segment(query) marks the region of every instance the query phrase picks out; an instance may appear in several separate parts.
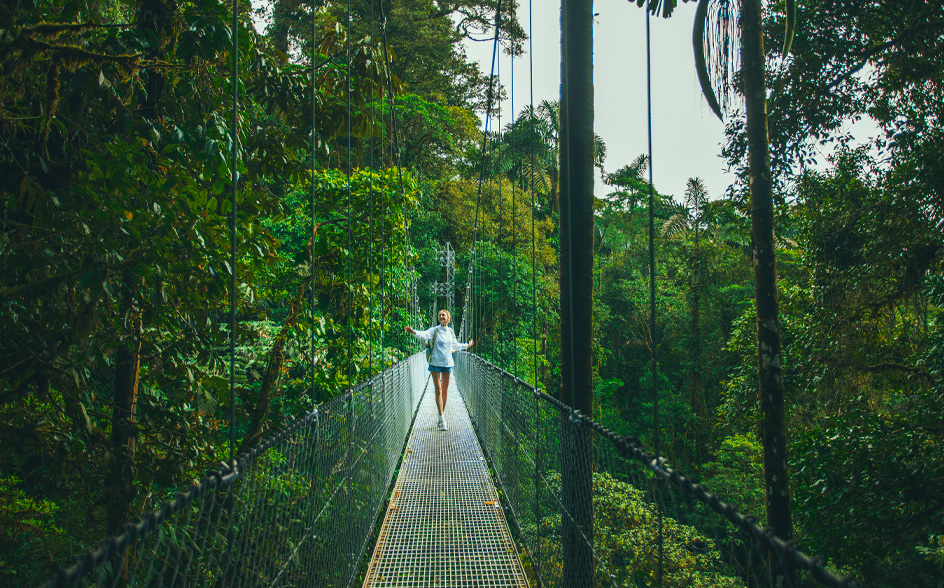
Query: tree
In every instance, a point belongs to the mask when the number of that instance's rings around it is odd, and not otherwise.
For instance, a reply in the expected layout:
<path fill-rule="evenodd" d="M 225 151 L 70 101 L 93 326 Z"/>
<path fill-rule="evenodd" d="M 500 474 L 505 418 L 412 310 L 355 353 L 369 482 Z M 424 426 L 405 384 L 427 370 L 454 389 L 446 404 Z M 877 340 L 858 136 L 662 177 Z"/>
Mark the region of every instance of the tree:
<path fill-rule="evenodd" d="M 532 187 L 546 198 L 542 204 L 545 214 L 559 213 L 559 142 L 560 106 L 558 101 L 543 100 L 537 107 L 527 106 L 523 109 L 516 120 L 506 126 L 503 133 L 496 137 L 488 151 L 486 163 L 491 174 L 504 174 L 523 188 Z M 602 170 L 606 155 L 606 146 L 601 137 L 594 134 L 594 166 Z"/>
<path fill-rule="evenodd" d="M 689 285 L 690 297 L 691 327 L 690 352 L 691 362 L 689 379 L 689 401 L 694 411 L 703 422 L 707 419 L 706 404 L 702 392 L 700 355 L 703 344 L 701 337 L 701 305 L 703 290 L 705 286 L 704 273 L 704 261 L 701 255 L 701 231 L 704 221 L 704 211 L 708 196 L 706 188 L 701 178 L 689 178 L 686 185 L 684 208 L 664 223 L 663 234 L 677 234 L 683 232 L 691 233 L 693 240 L 693 251 L 691 257 L 692 266 Z"/>
<path fill-rule="evenodd" d="M 615 198 L 625 210 L 633 210 L 642 200 L 648 196 L 649 185 L 645 175 L 649 165 L 648 155 L 640 154 L 634 161 L 605 176 L 605 182 L 610 185 L 617 186 L 618 190 L 609 194 L 607 198 Z"/>
<path fill-rule="evenodd" d="M 764 455 L 768 523 L 779 537 L 789 541 L 793 535 L 787 471 L 785 406 L 779 316 L 774 228 L 773 187 L 770 162 L 765 73 L 766 56 L 764 46 L 761 0 L 742 0 L 739 4 L 741 79 L 745 105 L 748 167 L 750 194 L 752 255 L 754 274 L 757 339 L 758 393 L 761 417 L 761 433 Z M 693 34 L 699 79 L 704 93 L 713 110 L 721 117 L 721 111 L 707 74 L 704 36 L 711 0 L 699 0 Z M 791 44 L 796 15 L 794 2 L 787 1 L 787 32 L 783 50 L 788 54 Z M 721 54 L 717 56 L 723 68 L 727 68 L 728 47 L 722 42 Z M 723 20 L 733 15 L 725 9 L 719 14 Z M 789 570 L 771 568 L 772 574 L 779 575 Z"/>
<path fill-rule="evenodd" d="M 0 376 L 3 476 L 17 475 L 19 489 L 61 505 L 54 523 L 84 544 L 121 529 L 134 513 L 152 505 L 165 491 L 198 476 L 227 456 L 227 418 L 220 409 L 234 401 L 239 421 L 247 423 L 266 405 L 249 394 L 255 384 L 251 356 L 265 348 L 259 329 L 242 319 L 237 326 L 237 398 L 231 397 L 227 377 L 227 295 L 230 276 L 237 275 L 237 315 L 243 319 L 266 317 L 268 308 L 281 308 L 267 288 L 280 248 L 264 221 L 287 213 L 282 195 L 309 173 L 312 92 L 324 114 L 348 96 L 337 82 L 338 69 L 327 62 L 348 36 L 321 14 L 317 24 L 339 32 L 319 46 L 328 53 L 313 80 L 309 64 L 290 62 L 255 31 L 247 13 L 239 14 L 241 90 L 237 108 L 239 173 L 237 237 L 239 256 L 235 267 L 230 263 L 228 226 L 232 147 L 231 45 L 233 32 L 229 5 L 212 0 L 193 2 L 100 3 L 86 8 L 58 3 L 5 5 L 0 10 L 5 51 L 0 57 L 0 128 L 0 358 L 6 366 Z M 353 98 L 367 102 L 386 76 L 378 42 L 362 38 L 352 40 Z M 317 118 L 318 136 L 332 140 L 340 128 L 330 116 Z M 51 560 L 69 555 L 50 550 Z M 341 289 L 332 271 L 331 288 Z"/>

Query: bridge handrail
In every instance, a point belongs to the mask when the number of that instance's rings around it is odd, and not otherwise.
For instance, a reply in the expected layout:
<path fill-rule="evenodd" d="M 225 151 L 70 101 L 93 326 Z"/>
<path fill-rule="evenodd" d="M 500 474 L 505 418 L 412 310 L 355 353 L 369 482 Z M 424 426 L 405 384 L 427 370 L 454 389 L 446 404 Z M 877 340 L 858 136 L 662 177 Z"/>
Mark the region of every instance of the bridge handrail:
<path fill-rule="evenodd" d="M 423 353 L 416 353 L 307 413 L 261 442 L 197 481 L 117 535 L 106 538 L 97 549 L 84 552 L 70 565 L 54 572 L 41 588 L 62 588 L 75 586 L 146 585 L 159 576 L 161 585 L 216 585 L 215 580 L 232 576 L 241 555 L 252 558 L 251 550 L 269 548 L 277 539 L 266 535 L 270 527 L 285 527 L 285 512 L 263 524 L 261 509 L 289 511 L 292 505 L 272 505 L 280 497 L 267 493 L 264 482 L 274 480 L 296 485 L 294 500 L 307 501 L 308 521 L 295 545 L 280 554 L 284 562 L 264 561 L 252 573 L 259 582 L 241 577 L 239 585 L 270 585 L 291 574 L 296 585 L 350 585 L 357 573 L 368 540 L 383 503 L 423 393 L 426 375 Z M 324 562 L 315 561 L 316 553 L 303 563 L 298 553 L 307 540 L 315 538 L 317 525 L 341 491 L 349 498 L 346 514 L 356 528 L 346 537 L 332 537 L 337 554 L 309 544 L 311 552 L 321 550 Z M 311 485 L 299 486 L 305 476 L 256 470 L 268 467 L 262 456 L 275 460 L 292 461 L 302 474 L 311 474 Z M 358 410 L 373 410 L 393 404 L 393 411 L 383 411 L 382 420 L 365 427 L 358 423 Z M 345 470 L 342 459 L 352 466 L 366 459 L 363 471 Z M 172 550 L 177 549 L 175 565 L 167 566 Z M 317 454 L 337 449 L 334 462 L 327 456 Z M 266 478 L 259 486 L 248 486 L 261 476 Z M 190 510 L 184 521 L 171 519 Z M 318 496 L 324 499 L 320 509 L 314 508 Z M 188 575 L 197 557 L 196 575 Z M 172 536 L 162 548 L 163 535 Z M 315 481 L 325 481 L 324 487 L 316 487 Z M 240 494 L 240 483 L 249 488 Z M 331 483 L 333 491 L 323 492 Z"/>
<path fill-rule="evenodd" d="M 856 588 L 860 585 L 851 577 L 841 577 L 826 567 L 823 559 L 809 556 L 798 549 L 795 543 L 783 541 L 768 529 L 761 528 L 752 517 L 741 514 L 737 508 L 692 479 L 668 465 L 666 459 L 646 450 L 638 439 L 619 435 L 596 421 L 505 370 L 470 352 L 459 352 L 457 356 L 456 377 L 460 392 L 468 405 L 471 418 L 502 486 L 515 486 L 515 475 L 503 475 L 499 457 L 510 450 L 494 443 L 495 433 L 481 430 L 491 419 L 482 412 L 499 410 L 504 417 L 521 418 L 508 412 L 504 398 L 478 398 L 484 389 L 487 394 L 494 394 L 495 384 L 491 382 L 483 383 L 489 372 L 500 378 L 498 389 L 501 394 L 503 385 L 512 384 L 516 395 L 528 394 L 536 401 L 550 406 L 558 413 L 563 427 L 576 425 L 595 432 L 623 459 L 634 462 L 651 475 L 645 477 L 657 480 L 663 485 L 674 487 L 686 499 L 692 499 L 705 506 L 750 538 L 751 542 L 798 571 L 805 572 L 820 585 L 832 588 Z M 521 489 L 505 488 L 505 497 L 522 495 Z M 526 509 L 521 505 L 508 504 L 514 516 Z M 553 578 L 542 577 L 543 584 L 554 585 Z M 565 499 L 557 496 L 557 501 L 566 511 Z M 527 442 L 517 438 L 516 447 L 526 446 Z M 599 463 L 594 463 L 594 472 L 600 473 Z M 502 420 L 502 427 L 507 429 L 507 418 Z M 504 429 L 501 434 L 514 434 Z M 544 473 L 536 472 L 537 476 L 546 477 Z M 636 481 L 642 480 L 644 476 L 636 476 Z M 512 409 L 522 406 L 515 402 Z M 514 520 L 520 531 L 520 521 Z M 535 564 L 535 573 L 541 575 Z M 757 572 L 748 571 L 756 577 Z"/>

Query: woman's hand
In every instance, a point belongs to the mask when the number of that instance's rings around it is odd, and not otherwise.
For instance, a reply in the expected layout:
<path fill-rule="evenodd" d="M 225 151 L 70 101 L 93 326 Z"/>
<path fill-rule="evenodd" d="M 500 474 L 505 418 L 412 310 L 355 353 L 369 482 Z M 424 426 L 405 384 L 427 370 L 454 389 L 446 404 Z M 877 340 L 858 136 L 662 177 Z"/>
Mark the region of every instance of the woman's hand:
<path fill-rule="evenodd" d="M 412 334 L 415 334 L 416 331 L 412 328 L 408 326 L 405 326 L 405 332 Z"/>
<path fill-rule="evenodd" d="M 472 347 L 474 343 L 474 339 L 470 339 L 469 343 L 468 344 L 468 348 L 470 348 Z"/>

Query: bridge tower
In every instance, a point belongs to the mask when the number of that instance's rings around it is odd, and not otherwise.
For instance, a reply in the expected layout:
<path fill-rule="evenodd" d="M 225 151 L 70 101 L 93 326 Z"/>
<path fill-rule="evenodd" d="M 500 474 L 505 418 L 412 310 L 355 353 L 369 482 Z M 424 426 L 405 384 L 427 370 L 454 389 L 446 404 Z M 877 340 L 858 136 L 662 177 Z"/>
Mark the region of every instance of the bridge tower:
<path fill-rule="evenodd" d="M 445 249 L 438 249 L 438 258 L 440 265 L 444 267 L 446 280 L 443 282 L 432 282 L 430 286 L 431 292 L 434 297 L 432 315 L 434 319 L 432 324 L 436 324 L 435 317 L 440 297 L 445 298 L 445 307 L 451 315 L 454 311 L 455 268 L 455 251 L 451 246 L 451 242 L 446 242 Z"/>

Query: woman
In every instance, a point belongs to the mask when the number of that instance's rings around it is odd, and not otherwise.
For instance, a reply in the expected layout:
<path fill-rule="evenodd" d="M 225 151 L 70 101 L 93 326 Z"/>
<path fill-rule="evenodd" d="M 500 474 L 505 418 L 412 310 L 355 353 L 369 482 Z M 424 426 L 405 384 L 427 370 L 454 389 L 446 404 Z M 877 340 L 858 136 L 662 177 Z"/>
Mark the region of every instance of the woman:
<path fill-rule="evenodd" d="M 404 330 L 417 338 L 430 343 L 431 351 L 429 358 L 429 367 L 434 385 L 437 407 L 439 414 L 439 430 L 447 430 L 447 426 L 443 415 L 446 403 L 450 376 L 454 364 L 452 353 L 458 350 L 464 350 L 472 347 L 474 340 L 470 339 L 469 343 L 465 344 L 458 341 L 452 328 L 447 326 L 452 318 L 448 310 L 440 310 L 437 317 L 439 324 L 427 330 L 419 332 L 408 326 Z"/>

